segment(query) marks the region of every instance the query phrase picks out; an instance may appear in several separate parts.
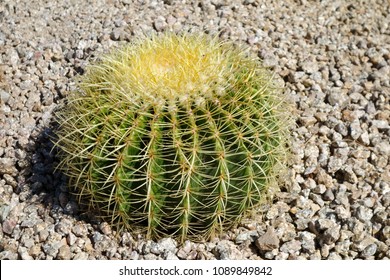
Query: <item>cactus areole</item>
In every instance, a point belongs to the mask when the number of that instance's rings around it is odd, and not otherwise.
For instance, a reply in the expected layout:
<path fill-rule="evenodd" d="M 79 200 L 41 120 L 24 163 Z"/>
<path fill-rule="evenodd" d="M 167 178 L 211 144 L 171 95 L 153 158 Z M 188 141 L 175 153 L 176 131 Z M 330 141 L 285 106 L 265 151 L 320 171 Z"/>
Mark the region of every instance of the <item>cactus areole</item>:
<path fill-rule="evenodd" d="M 165 34 L 151 37 L 123 47 L 105 56 L 87 68 L 86 74 L 80 77 L 79 89 L 68 96 L 66 104 L 57 114 L 59 124 L 56 144 L 59 149 L 60 167 L 69 179 L 69 183 L 80 202 L 95 210 L 98 216 L 121 229 L 133 231 L 143 230 L 149 238 L 172 236 L 178 239 L 207 239 L 238 223 L 244 215 L 262 202 L 270 185 L 275 181 L 279 166 L 285 162 L 287 141 L 289 132 L 289 112 L 271 73 L 261 65 L 261 61 L 229 43 L 203 35 L 183 35 Z"/>

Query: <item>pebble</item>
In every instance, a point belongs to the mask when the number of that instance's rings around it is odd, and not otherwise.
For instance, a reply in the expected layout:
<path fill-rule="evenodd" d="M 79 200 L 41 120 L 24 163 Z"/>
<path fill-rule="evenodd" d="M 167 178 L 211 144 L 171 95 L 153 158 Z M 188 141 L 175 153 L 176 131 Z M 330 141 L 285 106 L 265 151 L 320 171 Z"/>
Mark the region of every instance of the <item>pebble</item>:
<path fill-rule="evenodd" d="M 4 104 L 7 103 L 11 95 L 6 91 L 2 89 L 0 89 L 0 99 Z"/>
<path fill-rule="evenodd" d="M 334 173 L 339 170 L 343 166 L 344 162 L 344 160 L 340 157 L 332 156 L 329 158 L 328 165 L 328 172 L 333 173 Z"/>
<path fill-rule="evenodd" d="M 163 255 L 163 259 L 166 260 L 179 260 L 179 259 L 173 252 L 169 251 L 165 251 Z"/>
<path fill-rule="evenodd" d="M 76 254 L 73 258 L 73 260 L 87 260 L 88 258 L 88 254 L 85 252 L 80 252 Z"/>
<path fill-rule="evenodd" d="M 102 222 L 99 226 L 99 228 L 105 236 L 106 235 L 110 235 L 112 233 L 110 225 L 106 222 Z"/>
<path fill-rule="evenodd" d="M 70 260 L 71 258 L 71 251 L 69 246 L 68 245 L 64 245 L 60 247 L 58 251 L 57 258 L 61 260 Z"/>
<path fill-rule="evenodd" d="M 32 246 L 29 250 L 29 254 L 32 258 L 37 259 L 38 259 L 38 258 L 42 251 L 41 250 L 41 246 L 38 244 L 36 244 Z"/>
<path fill-rule="evenodd" d="M 361 256 L 365 258 L 370 257 L 374 255 L 375 255 L 375 254 L 377 250 L 377 245 L 374 243 L 369 245 L 365 248 L 364 249 L 361 254 Z"/>
<path fill-rule="evenodd" d="M 71 221 L 67 219 L 63 219 L 63 220 L 56 224 L 55 229 L 57 232 L 63 235 L 67 235 L 71 232 L 73 224 L 72 221 Z"/>
<path fill-rule="evenodd" d="M 256 247 L 262 251 L 270 251 L 279 247 L 279 240 L 273 228 L 271 226 L 263 235 L 258 238 L 255 242 Z"/>
<path fill-rule="evenodd" d="M 76 225 L 72 227 L 72 231 L 75 236 L 80 237 L 86 236 L 88 232 L 86 226 L 82 224 L 76 224 Z"/>
<path fill-rule="evenodd" d="M 299 240 L 303 250 L 308 253 L 312 255 L 315 251 L 316 250 L 315 245 L 315 241 L 316 235 L 312 233 L 305 231 L 304 231 L 299 234 Z"/>
<path fill-rule="evenodd" d="M 280 251 L 285 253 L 294 254 L 300 250 L 301 248 L 301 242 L 297 240 L 293 240 L 285 243 L 280 247 Z"/>
<path fill-rule="evenodd" d="M 5 250 L 7 251 L 4 251 L 0 252 L 0 259 L 3 260 L 17 260 L 18 258 L 18 253 L 11 251 Z"/>
<path fill-rule="evenodd" d="M 177 249 L 177 243 L 174 239 L 170 238 L 163 238 L 158 242 L 159 250 L 164 251 L 169 251 L 173 253 L 175 253 Z"/>
<path fill-rule="evenodd" d="M 221 260 L 237 260 L 242 259 L 242 253 L 239 249 L 235 247 L 233 243 L 226 240 L 221 240 L 223 241 L 218 242 L 214 249 L 217 258 Z"/>
<path fill-rule="evenodd" d="M 29 254 L 28 249 L 25 247 L 19 246 L 18 251 L 18 253 L 21 259 L 24 260 L 33 260 L 33 259 Z"/>
<path fill-rule="evenodd" d="M 45 243 L 42 247 L 43 252 L 48 256 L 54 258 L 57 256 L 59 247 L 58 244 L 59 243 Z"/>
<path fill-rule="evenodd" d="M 244 243 L 246 241 L 254 242 L 259 236 L 258 232 L 255 230 L 251 230 L 253 231 L 248 231 L 240 234 L 236 236 L 235 242 L 238 244 Z"/>
<path fill-rule="evenodd" d="M 39 231 L 38 235 L 39 237 L 39 241 L 42 242 L 46 241 L 49 235 L 49 233 L 47 229 L 41 229 L 43 230 Z"/>
<path fill-rule="evenodd" d="M 325 230 L 325 231 L 321 240 L 323 242 L 326 244 L 334 244 L 340 237 L 340 230 L 341 226 L 339 225 L 335 225 Z"/>
<path fill-rule="evenodd" d="M 336 198 L 335 197 L 333 193 L 332 189 L 328 189 L 323 193 L 322 197 L 324 201 L 332 201 Z"/>
<path fill-rule="evenodd" d="M 363 132 L 360 125 L 359 119 L 355 119 L 350 125 L 350 134 L 352 138 L 356 140 L 357 139 L 360 137 Z"/>
<path fill-rule="evenodd" d="M 356 213 L 356 216 L 360 221 L 365 222 L 370 221 L 373 216 L 373 210 L 369 208 L 363 206 L 359 206 Z"/>
<path fill-rule="evenodd" d="M 17 174 L 17 170 L 15 167 L 15 160 L 11 158 L 2 157 L 1 159 L 0 157 L 0 175 L 8 174 L 9 175 L 14 176 Z"/>

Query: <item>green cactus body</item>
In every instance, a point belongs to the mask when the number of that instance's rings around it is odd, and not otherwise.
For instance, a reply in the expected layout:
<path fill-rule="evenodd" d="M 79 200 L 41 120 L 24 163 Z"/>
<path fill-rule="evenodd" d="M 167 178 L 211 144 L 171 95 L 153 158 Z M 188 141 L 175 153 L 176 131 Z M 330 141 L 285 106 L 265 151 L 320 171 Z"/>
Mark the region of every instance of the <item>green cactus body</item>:
<path fill-rule="evenodd" d="M 208 238 L 237 223 L 247 211 L 259 205 L 277 174 L 277 167 L 285 162 L 290 116 L 286 104 L 274 83 L 271 75 L 258 61 L 232 45 L 203 35 L 183 35 L 163 34 L 126 46 L 108 55 L 89 67 L 79 83 L 80 91 L 70 94 L 67 104 L 58 114 L 59 125 L 57 146 L 61 149 L 61 167 L 68 176 L 73 187 L 81 202 L 86 202 L 91 209 L 98 210 L 101 217 L 114 225 L 131 230 L 146 229 L 148 237 L 154 238 L 169 235 L 181 238 Z"/>

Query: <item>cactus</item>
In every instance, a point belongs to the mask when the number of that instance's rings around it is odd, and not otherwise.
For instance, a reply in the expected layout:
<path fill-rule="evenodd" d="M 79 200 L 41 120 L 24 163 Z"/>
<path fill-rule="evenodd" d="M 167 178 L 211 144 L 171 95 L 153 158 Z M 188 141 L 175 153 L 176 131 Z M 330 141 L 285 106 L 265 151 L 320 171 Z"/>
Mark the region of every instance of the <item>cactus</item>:
<path fill-rule="evenodd" d="M 278 166 L 283 166 L 286 159 L 289 129 L 291 122 L 289 107 L 269 71 L 263 67 L 260 61 L 233 44 L 203 35 L 183 35 L 165 34 L 155 36 L 126 45 L 106 55 L 88 67 L 85 75 L 80 78 L 78 91 L 69 94 L 66 105 L 57 113 L 58 126 L 56 145 L 60 151 L 60 167 L 69 178 L 69 182 L 81 203 L 85 203 L 102 218 L 118 228 L 133 231 L 143 230 L 150 239 L 169 235 L 182 239 L 207 239 L 238 223 L 247 212 L 260 204 L 266 196 L 268 188 L 278 177 Z"/>

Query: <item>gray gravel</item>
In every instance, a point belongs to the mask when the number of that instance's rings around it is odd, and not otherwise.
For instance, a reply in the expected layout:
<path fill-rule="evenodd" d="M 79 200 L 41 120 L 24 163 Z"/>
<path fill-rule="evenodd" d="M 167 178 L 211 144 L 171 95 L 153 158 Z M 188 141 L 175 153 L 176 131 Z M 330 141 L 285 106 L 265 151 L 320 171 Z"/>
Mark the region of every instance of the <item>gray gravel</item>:
<path fill-rule="evenodd" d="M 82 1 L 2 0 L 0 4 L 0 259 L 325 259 L 390 259 L 390 38 L 390 3 L 386 0 L 360 1 L 349 0 L 301 1 L 248 1 L 162 1 L 100 0 Z M 198 243 L 187 241 L 181 244 L 169 238 L 154 241 L 124 233 L 119 236 L 107 225 L 80 211 L 77 204 L 69 194 L 63 176 L 54 170 L 56 160 L 50 140 L 53 111 L 75 87 L 74 76 L 83 73 L 85 66 L 97 56 L 113 47 L 154 32 L 167 31 L 195 31 L 202 30 L 248 46 L 284 81 L 286 90 L 295 103 L 298 117 L 293 136 L 291 168 L 273 202 L 234 229 L 211 241 Z"/>

